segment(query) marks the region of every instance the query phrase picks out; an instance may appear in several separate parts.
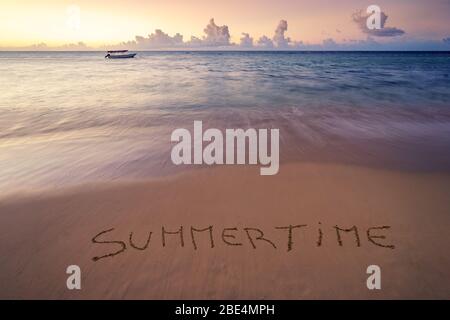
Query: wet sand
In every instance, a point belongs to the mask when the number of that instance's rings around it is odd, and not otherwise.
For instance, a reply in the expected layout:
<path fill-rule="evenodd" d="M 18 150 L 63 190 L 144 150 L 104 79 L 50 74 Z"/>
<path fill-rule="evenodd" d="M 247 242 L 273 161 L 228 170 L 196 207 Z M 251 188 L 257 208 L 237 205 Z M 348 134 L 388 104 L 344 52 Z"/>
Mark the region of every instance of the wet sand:
<path fill-rule="evenodd" d="M 279 175 L 273 176 L 259 176 L 259 167 L 237 166 L 201 169 L 164 178 L 139 182 L 97 184 L 30 195 L 16 195 L 0 200 L 0 298 L 63 299 L 132 299 L 262 299 L 427 298 L 450 298 L 449 256 L 450 234 L 450 174 L 402 172 L 356 166 L 312 163 L 281 164 Z M 80 265 L 82 274 L 82 291 L 66 289 L 66 268 L 70 265 Z M 368 290 L 366 286 L 366 268 L 373 264 L 381 266 L 381 290 Z M 183 226 L 183 247 L 179 234 L 164 234 L 164 244 L 162 228 L 171 232 L 179 230 Z M 293 229 L 290 245 L 287 229 L 277 228 L 290 226 L 307 225 Z M 212 233 L 194 231 L 192 240 L 191 227 L 203 229 L 212 226 Z M 358 234 L 340 231 L 340 239 L 336 227 L 343 229 L 356 228 Z"/>

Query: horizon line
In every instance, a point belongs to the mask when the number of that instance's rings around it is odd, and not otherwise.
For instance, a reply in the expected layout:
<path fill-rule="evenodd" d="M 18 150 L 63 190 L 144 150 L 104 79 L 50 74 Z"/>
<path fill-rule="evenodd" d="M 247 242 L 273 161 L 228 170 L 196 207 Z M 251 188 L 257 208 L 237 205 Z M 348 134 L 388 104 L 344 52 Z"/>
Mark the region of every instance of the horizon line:
<path fill-rule="evenodd" d="M 380 52 L 378 53 L 387 52 L 429 52 L 450 53 L 450 50 L 446 49 L 422 50 L 403 50 L 399 49 L 391 50 L 382 49 L 378 50 L 370 49 L 365 50 L 363 49 L 358 50 L 346 49 L 329 50 L 313 49 L 309 50 L 301 49 L 238 49 L 234 50 L 230 49 L 207 49 L 192 48 L 188 49 L 150 49 L 128 50 L 134 52 L 307 52 L 375 52 Z M 89 49 L 83 50 L 66 50 L 52 49 L 48 50 L 12 49 L 4 49 L 0 48 L 0 52 L 69 52 L 107 52 L 108 50 Z"/>

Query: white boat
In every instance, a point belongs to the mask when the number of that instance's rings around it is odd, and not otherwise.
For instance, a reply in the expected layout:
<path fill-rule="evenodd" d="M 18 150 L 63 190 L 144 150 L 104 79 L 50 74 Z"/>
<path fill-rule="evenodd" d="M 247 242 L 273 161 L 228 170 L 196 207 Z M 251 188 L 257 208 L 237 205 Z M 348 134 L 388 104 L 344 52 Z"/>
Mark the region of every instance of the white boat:
<path fill-rule="evenodd" d="M 111 51 L 107 51 L 107 53 L 105 57 L 107 59 L 121 59 L 134 58 L 136 55 L 136 53 L 128 53 L 128 50 L 113 50 Z"/>

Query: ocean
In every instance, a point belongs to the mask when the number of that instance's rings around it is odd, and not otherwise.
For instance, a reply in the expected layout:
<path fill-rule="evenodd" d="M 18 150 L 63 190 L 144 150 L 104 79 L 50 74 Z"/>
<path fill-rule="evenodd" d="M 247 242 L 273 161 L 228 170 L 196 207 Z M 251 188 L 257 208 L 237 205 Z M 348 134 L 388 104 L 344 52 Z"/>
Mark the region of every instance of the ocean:
<path fill-rule="evenodd" d="M 282 164 L 291 161 L 337 162 L 399 170 L 450 172 L 450 53 L 410 52 L 139 52 L 136 59 L 120 60 L 105 60 L 103 52 L 0 52 L 0 188 L 6 193 L 21 189 L 56 188 L 90 182 L 143 179 L 169 174 L 178 171 L 170 161 L 170 133 L 177 128 L 192 128 L 193 120 L 202 120 L 206 126 L 220 128 L 280 128 Z"/>

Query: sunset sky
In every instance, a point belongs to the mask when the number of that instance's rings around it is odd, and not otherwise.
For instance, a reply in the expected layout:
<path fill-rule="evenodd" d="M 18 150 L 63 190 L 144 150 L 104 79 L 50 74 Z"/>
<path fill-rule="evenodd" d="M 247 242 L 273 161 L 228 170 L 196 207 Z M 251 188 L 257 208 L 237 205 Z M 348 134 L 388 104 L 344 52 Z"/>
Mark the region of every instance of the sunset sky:
<path fill-rule="evenodd" d="M 217 26 L 228 25 L 231 43 L 239 43 L 242 32 L 248 33 L 256 42 L 263 34 L 271 39 L 281 18 L 289 22 L 285 37 L 308 44 L 319 44 L 328 38 L 338 43 L 366 39 L 367 35 L 363 33 L 352 19 L 352 14 L 360 9 L 365 10 L 369 4 L 376 4 L 389 16 L 386 26 L 399 28 L 406 33 L 391 40 L 381 36 L 379 41 L 441 41 L 450 37 L 450 0 L 378 0 L 374 1 L 348 0 L 333 1 L 325 0 L 308 1 L 304 0 L 229 0 L 225 1 L 203 0 L 129 0 L 125 1 L 111 0 L 0 0 L 0 47 L 7 48 L 22 47 L 43 43 L 51 47 L 80 42 L 90 47 L 99 47 L 134 40 L 136 35 L 147 37 L 157 28 L 171 36 L 177 33 L 183 34 L 183 41 L 189 41 L 192 35 L 200 38 L 204 35 L 203 31 L 209 20 L 214 17 Z M 80 9 L 78 22 L 73 23 L 73 13 Z"/>

